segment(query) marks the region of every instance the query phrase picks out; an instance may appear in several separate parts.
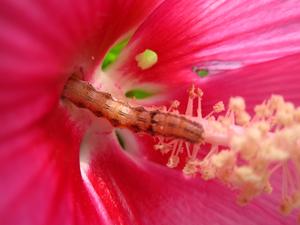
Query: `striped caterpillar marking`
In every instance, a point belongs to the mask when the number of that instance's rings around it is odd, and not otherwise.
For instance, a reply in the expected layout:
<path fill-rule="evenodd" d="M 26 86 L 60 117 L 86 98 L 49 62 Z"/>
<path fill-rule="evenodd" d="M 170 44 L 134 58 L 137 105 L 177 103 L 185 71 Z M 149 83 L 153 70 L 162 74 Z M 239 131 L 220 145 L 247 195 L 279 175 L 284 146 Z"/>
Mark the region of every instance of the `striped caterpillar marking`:
<path fill-rule="evenodd" d="M 107 118 L 114 126 L 121 127 L 126 127 L 136 132 L 146 132 L 152 135 L 160 135 L 173 137 L 186 140 L 193 143 L 200 143 L 203 139 L 203 135 L 204 131 L 202 126 L 198 123 L 190 120 L 182 116 L 167 112 L 162 112 L 158 110 L 149 110 L 142 107 L 133 107 L 112 97 L 109 93 L 101 92 L 96 90 L 89 84 L 76 77 L 72 76 L 66 84 L 62 95 L 79 107 L 86 108 L 93 112 L 96 116 Z"/>

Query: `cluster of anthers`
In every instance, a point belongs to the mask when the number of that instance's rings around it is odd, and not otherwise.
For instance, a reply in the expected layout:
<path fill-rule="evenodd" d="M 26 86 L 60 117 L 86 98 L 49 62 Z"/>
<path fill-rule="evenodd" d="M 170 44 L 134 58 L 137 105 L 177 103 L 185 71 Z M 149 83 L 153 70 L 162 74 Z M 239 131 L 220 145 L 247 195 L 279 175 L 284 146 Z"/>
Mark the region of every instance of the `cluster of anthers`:
<path fill-rule="evenodd" d="M 234 97 L 230 99 L 226 113 L 223 102 L 218 102 L 213 108 L 212 112 L 203 118 L 201 110 L 201 103 L 203 92 L 199 89 L 192 87 L 189 92 L 189 97 L 187 106 L 185 116 L 200 123 L 204 128 L 204 141 L 201 143 L 190 143 L 184 140 L 174 139 L 160 136 L 156 136 L 157 143 L 154 148 L 164 154 L 170 154 L 167 166 L 171 168 L 177 167 L 181 159 L 185 157 L 185 164 L 183 168 L 183 174 L 190 175 L 200 174 L 204 180 L 217 179 L 221 181 L 239 192 L 238 201 L 241 204 L 246 204 L 256 196 L 265 193 L 272 193 L 272 188 L 270 178 L 273 173 L 281 168 L 282 172 L 282 198 L 280 209 L 283 214 L 288 214 L 294 210 L 299 210 L 300 206 L 300 107 L 296 107 L 291 103 L 284 100 L 282 96 L 276 95 L 271 96 L 270 98 L 254 108 L 254 115 L 250 116 L 246 111 L 246 105 L 243 97 Z M 199 153 L 204 146 L 204 144 L 210 144 L 210 151 L 202 158 Z M 176 101 L 168 110 L 173 113 L 178 113 L 177 108 L 180 103 Z M 195 101 L 197 104 L 197 115 L 193 116 L 194 106 Z M 218 116 L 214 116 L 214 114 L 223 112 L 223 115 Z"/>

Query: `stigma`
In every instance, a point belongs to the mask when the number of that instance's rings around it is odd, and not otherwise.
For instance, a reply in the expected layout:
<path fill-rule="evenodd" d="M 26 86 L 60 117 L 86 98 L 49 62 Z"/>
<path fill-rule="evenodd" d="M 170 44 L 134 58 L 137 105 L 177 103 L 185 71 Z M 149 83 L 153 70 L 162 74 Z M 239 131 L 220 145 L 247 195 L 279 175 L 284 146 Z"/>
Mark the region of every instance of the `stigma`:
<path fill-rule="evenodd" d="M 149 69 L 150 68 L 156 64 L 158 60 L 158 56 L 156 52 L 152 50 L 148 49 L 146 49 L 141 53 L 137 55 L 136 55 L 135 59 L 137 62 L 138 67 L 143 70 Z"/>
<path fill-rule="evenodd" d="M 246 101 L 241 97 L 231 97 L 226 110 L 223 102 L 217 102 L 213 107 L 211 112 L 205 116 L 202 115 L 201 104 L 203 93 L 199 88 L 192 87 L 189 91 L 189 96 L 185 116 L 191 120 L 195 121 L 202 125 L 204 132 L 203 140 L 198 143 L 194 143 L 188 142 L 182 139 L 168 138 L 161 136 L 155 136 L 156 142 L 154 149 L 164 154 L 169 154 L 169 159 L 166 165 L 171 168 L 179 167 L 181 160 L 184 161 L 183 172 L 186 176 L 200 175 L 205 180 L 215 179 L 220 181 L 238 192 L 237 202 L 242 205 L 246 204 L 256 197 L 263 194 L 272 192 L 271 177 L 276 171 L 281 170 L 282 176 L 282 193 L 280 211 L 284 214 L 289 214 L 294 210 L 300 210 L 300 107 L 295 107 L 293 103 L 285 101 L 283 97 L 279 95 L 274 95 L 254 107 L 254 115 L 250 115 L 246 110 Z M 169 110 L 174 113 L 178 112 L 177 108 L 173 104 Z M 209 151 L 205 150 L 206 146 L 210 146 Z M 197 112 L 196 116 L 192 112 Z M 176 105 L 178 107 L 178 100 Z"/>

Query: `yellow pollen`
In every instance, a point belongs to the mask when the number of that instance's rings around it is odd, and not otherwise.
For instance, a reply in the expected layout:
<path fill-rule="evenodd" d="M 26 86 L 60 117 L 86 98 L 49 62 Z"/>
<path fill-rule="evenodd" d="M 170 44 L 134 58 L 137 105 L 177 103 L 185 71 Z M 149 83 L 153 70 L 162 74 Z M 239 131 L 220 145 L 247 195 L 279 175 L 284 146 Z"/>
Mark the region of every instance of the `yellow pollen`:
<path fill-rule="evenodd" d="M 184 168 L 183 169 L 183 173 L 190 176 L 191 175 L 192 175 L 196 174 L 199 170 L 199 161 L 197 160 L 190 159 L 192 160 L 188 160 Z"/>
<path fill-rule="evenodd" d="M 194 85 L 192 85 L 188 92 L 189 93 L 189 97 L 193 99 L 196 97 L 197 97 L 196 91 Z"/>
<path fill-rule="evenodd" d="M 174 156 L 170 156 L 169 160 L 168 161 L 167 165 L 169 168 L 173 168 L 177 167 L 177 166 L 179 162 L 179 157 L 175 155 Z"/>
<path fill-rule="evenodd" d="M 233 110 L 234 111 L 244 111 L 246 107 L 244 99 L 240 97 L 233 97 L 235 98 L 231 98 L 229 104 L 229 109 Z"/>
<path fill-rule="evenodd" d="M 254 112 L 255 110 L 256 115 L 259 119 L 267 117 L 271 115 L 272 113 L 270 109 L 264 104 L 260 104 L 262 105 L 258 105 L 254 107 Z"/>
<path fill-rule="evenodd" d="M 236 123 L 239 125 L 243 126 L 247 124 L 247 122 L 248 124 L 251 118 L 249 114 L 247 112 L 243 111 L 236 114 Z"/>
<path fill-rule="evenodd" d="M 137 61 L 138 67 L 139 67 L 143 70 L 149 69 L 150 68 L 156 64 L 158 60 L 158 56 L 157 53 L 152 50 L 148 49 L 145 50 L 145 51 L 137 55 L 136 54 L 135 60 Z"/>
<path fill-rule="evenodd" d="M 269 133 L 270 129 L 270 124 L 265 121 L 260 121 L 253 124 L 253 126 L 254 126 L 264 135 L 266 135 L 268 131 Z"/>
<path fill-rule="evenodd" d="M 211 159 L 212 163 L 216 168 L 221 169 L 225 167 L 230 167 L 230 166 L 235 164 L 235 154 L 233 152 L 229 151 L 223 151 L 217 154 L 213 155 Z"/>
<path fill-rule="evenodd" d="M 261 178 L 256 174 L 255 173 L 251 167 L 246 166 L 242 166 L 235 169 L 234 172 L 236 177 L 236 181 L 241 184 L 243 184 L 247 182 L 255 184 L 255 183 L 259 183 L 261 180 Z"/>
<path fill-rule="evenodd" d="M 215 104 L 213 108 L 214 112 L 218 113 L 224 111 L 225 110 L 224 103 L 221 101 L 219 102 L 216 104 Z"/>
<path fill-rule="evenodd" d="M 278 95 L 272 95 L 270 99 L 269 106 L 270 104 L 270 109 L 272 110 L 276 109 L 281 108 L 284 103 L 284 100 L 282 96 Z"/>

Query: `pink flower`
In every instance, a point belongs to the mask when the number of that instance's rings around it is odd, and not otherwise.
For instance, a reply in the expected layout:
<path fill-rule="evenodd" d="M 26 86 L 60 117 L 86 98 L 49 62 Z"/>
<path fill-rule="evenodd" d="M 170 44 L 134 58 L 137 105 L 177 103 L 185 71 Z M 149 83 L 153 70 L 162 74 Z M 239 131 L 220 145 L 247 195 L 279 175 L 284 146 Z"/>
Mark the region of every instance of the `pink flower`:
<path fill-rule="evenodd" d="M 81 114 L 62 103 L 60 97 L 66 80 L 72 73 L 80 71 L 98 88 L 105 90 L 118 97 L 137 87 L 156 92 L 155 96 L 139 103 L 159 106 L 175 99 L 183 101 L 187 89 L 193 83 L 198 84 L 204 92 L 203 107 L 204 115 L 208 113 L 213 105 L 220 100 L 227 102 L 231 96 L 244 96 L 250 109 L 273 93 L 279 94 L 299 106 L 300 70 L 300 35 L 299 31 L 300 19 L 299 3 L 295 1 L 260 1 L 254 4 L 247 1 L 143 0 L 113 1 L 109 0 L 45 1 L 24 1 L 2 0 L 0 10 L 0 69 L 2 76 L 0 102 L 1 115 L 0 148 L 0 218 L 1 224 L 267 224 L 295 224 L 296 213 L 284 218 L 278 210 L 281 180 L 279 176 L 275 176 L 273 182 L 274 190 L 272 195 L 260 196 L 244 208 L 235 203 L 236 193 L 216 181 L 204 181 L 198 178 L 186 180 L 180 172 L 160 165 L 166 163 L 166 159 L 154 151 L 151 137 L 139 137 L 125 130 L 119 131 L 125 142 L 125 152 L 120 146 L 110 124 L 104 119 L 97 119 L 86 112 Z M 104 73 L 99 71 L 99 67 L 106 53 L 114 42 L 133 34 L 119 61 Z M 158 54 L 158 62 L 149 69 L 143 70 L 137 66 L 135 57 L 146 49 L 151 49 Z M 195 72 L 195 68 L 208 70 L 208 77 L 201 79 Z"/>

